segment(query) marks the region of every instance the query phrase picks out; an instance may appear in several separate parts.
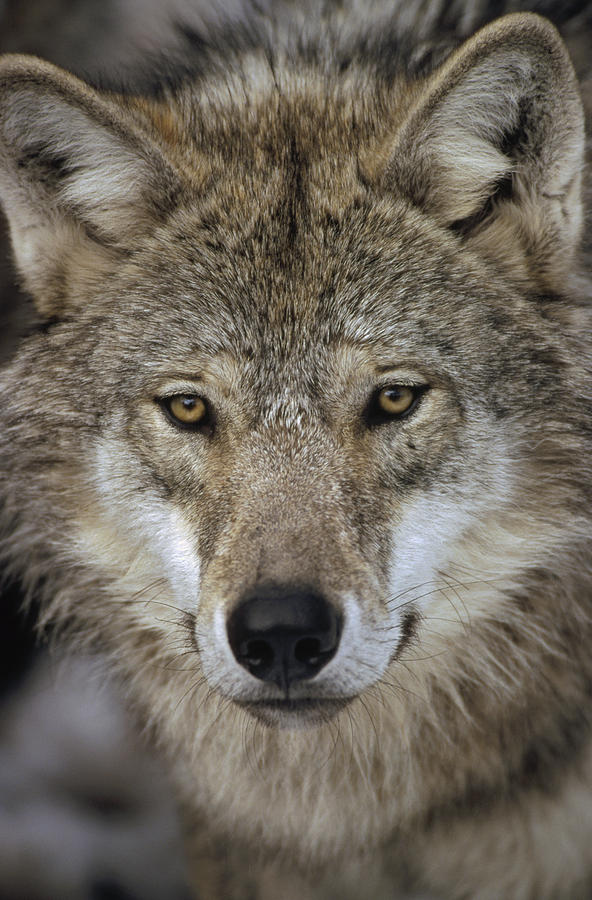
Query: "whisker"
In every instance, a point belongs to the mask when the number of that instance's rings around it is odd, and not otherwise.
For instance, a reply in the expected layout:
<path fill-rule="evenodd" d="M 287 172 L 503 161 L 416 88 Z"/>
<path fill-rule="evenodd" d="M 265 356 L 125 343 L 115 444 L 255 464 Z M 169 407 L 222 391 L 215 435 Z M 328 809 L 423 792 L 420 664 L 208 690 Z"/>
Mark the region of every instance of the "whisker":
<path fill-rule="evenodd" d="M 181 697 L 177 703 L 174 708 L 174 712 L 177 713 L 179 707 L 188 696 L 206 682 L 205 676 L 202 676 L 193 683 L 190 686 L 187 690 Z"/>
<path fill-rule="evenodd" d="M 429 584 L 433 584 L 437 585 L 439 583 L 434 578 L 416 585 L 414 585 L 395 595 L 386 601 L 386 605 L 390 607 L 390 605 L 409 593 L 413 591 L 421 590 Z M 414 602 L 415 598 L 412 601 L 407 601 L 399 606 L 395 607 L 395 610 L 407 605 L 408 602 Z M 424 595 L 422 596 L 428 596 L 431 591 Z"/>

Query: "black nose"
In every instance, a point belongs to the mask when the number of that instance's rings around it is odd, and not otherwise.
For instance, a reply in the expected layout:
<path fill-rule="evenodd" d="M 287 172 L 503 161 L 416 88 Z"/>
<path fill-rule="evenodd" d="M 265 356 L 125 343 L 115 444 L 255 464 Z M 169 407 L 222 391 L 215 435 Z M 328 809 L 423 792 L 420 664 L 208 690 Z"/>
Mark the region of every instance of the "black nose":
<path fill-rule="evenodd" d="M 263 589 L 246 598 L 233 612 L 228 620 L 227 629 L 230 646 L 238 662 L 253 675 L 261 680 L 274 683 L 286 692 L 296 682 L 312 678 L 326 665 L 336 652 L 341 635 L 341 617 L 337 610 L 320 595 L 297 589 L 276 587 L 272 589 Z"/>

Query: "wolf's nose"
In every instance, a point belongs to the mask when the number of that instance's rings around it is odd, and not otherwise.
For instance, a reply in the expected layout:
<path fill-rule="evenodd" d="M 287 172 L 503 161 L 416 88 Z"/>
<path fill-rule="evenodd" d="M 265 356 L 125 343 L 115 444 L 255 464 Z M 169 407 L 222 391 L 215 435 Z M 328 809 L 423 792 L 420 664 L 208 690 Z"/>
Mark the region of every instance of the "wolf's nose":
<path fill-rule="evenodd" d="M 277 684 L 285 692 L 296 682 L 312 678 L 326 665 L 336 652 L 341 634 L 341 617 L 338 611 L 320 595 L 295 589 L 274 588 L 258 592 L 246 598 L 232 613 L 227 624 L 228 640 L 237 661 L 253 675 L 261 680 Z"/>

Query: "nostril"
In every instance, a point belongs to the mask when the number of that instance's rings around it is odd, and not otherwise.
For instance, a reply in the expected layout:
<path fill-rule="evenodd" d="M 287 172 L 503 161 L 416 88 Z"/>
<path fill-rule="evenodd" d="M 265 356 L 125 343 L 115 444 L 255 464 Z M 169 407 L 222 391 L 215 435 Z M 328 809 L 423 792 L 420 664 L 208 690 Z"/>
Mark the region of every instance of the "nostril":
<path fill-rule="evenodd" d="M 310 665 L 317 665 L 321 658 L 322 654 L 320 640 L 308 637 L 297 641 L 294 648 L 294 657 L 300 662 Z"/>
<path fill-rule="evenodd" d="M 257 639 L 259 640 L 251 640 L 241 645 L 239 652 L 241 658 L 246 663 L 249 668 L 260 668 L 272 664 L 275 654 L 272 646 L 265 640 Z"/>

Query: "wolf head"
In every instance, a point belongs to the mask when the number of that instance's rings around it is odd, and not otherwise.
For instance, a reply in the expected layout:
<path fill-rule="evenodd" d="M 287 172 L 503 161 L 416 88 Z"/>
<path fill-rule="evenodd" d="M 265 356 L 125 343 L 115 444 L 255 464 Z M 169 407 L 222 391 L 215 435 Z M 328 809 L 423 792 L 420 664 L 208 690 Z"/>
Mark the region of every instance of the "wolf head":
<path fill-rule="evenodd" d="M 462 661 L 464 677 L 510 686 L 509 654 L 518 668 L 527 657 L 510 635 L 525 619 L 524 583 L 573 559 L 587 532 L 584 344 L 574 275 L 581 219 L 582 113 L 571 65 L 555 29 L 536 16 L 516 14 L 483 29 L 423 80 L 387 77 L 369 60 L 319 67 L 278 48 L 275 63 L 254 49 L 215 74 L 147 99 L 101 92 L 48 64 L 26 57 L 6 57 L 0 67 L 0 187 L 19 271 L 45 322 L 2 375 L 2 444 L 11 471 L 3 490 L 6 558 L 29 582 L 44 580 L 48 619 L 74 624 L 109 649 L 159 718 L 173 720 L 182 697 L 187 731 L 198 730 L 204 696 L 218 696 L 264 720 L 290 729 L 328 720 L 356 698 L 374 705 L 379 687 L 405 683 L 406 670 L 434 685 Z"/>

